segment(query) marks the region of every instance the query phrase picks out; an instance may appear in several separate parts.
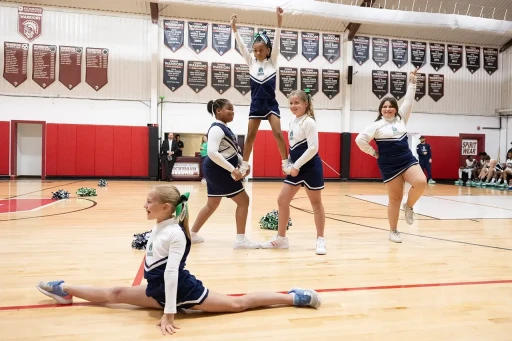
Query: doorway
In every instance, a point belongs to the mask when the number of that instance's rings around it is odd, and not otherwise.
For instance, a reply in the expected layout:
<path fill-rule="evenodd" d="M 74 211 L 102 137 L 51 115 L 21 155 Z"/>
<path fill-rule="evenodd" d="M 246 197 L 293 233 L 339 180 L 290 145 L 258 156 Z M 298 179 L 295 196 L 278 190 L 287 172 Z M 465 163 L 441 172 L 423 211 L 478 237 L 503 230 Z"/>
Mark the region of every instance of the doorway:
<path fill-rule="evenodd" d="M 460 156 L 459 165 L 465 165 L 465 161 L 468 155 L 472 155 L 475 159 L 480 160 L 477 157 L 479 153 L 485 151 L 485 134 L 459 134 L 460 145 L 459 152 Z"/>
<path fill-rule="evenodd" d="M 42 121 L 11 121 L 11 177 L 15 178 L 22 177 L 36 177 L 44 180 L 46 175 L 45 168 L 46 122 Z"/>

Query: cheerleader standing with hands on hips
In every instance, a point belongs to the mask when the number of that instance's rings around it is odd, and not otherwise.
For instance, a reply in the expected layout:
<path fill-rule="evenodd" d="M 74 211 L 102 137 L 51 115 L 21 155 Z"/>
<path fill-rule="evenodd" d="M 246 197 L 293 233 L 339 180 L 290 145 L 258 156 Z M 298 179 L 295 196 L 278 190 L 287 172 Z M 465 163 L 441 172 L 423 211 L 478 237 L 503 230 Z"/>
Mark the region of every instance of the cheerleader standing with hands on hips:
<path fill-rule="evenodd" d="M 362 151 L 376 158 L 383 180 L 386 185 L 389 199 L 387 212 L 390 229 L 389 240 L 398 243 L 402 242 L 397 227 L 404 188 L 404 182 L 408 182 L 412 186 L 409 190 L 407 200 L 403 205 L 406 223 L 412 225 L 414 221 L 413 206 L 422 195 L 426 186 L 426 178 L 417 161 L 409 147 L 406 126 L 410 116 L 416 89 L 416 69 L 410 73 L 409 78 L 410 82 L 402 105 L 398 108 L 397 100 L 393 97 L 386 97 L 382 99 L 379 108 L 379 114 L 375 122 L 370 125 L 356 137 L 356 143 Z M 369 144 L 372 139 L 376 141 L 377 151 Z"/>
<path fill-rule="evenodd" d="M 273 45 L 265 32 L 255 34 L 252 49 L 252 53 L 248 50 L 239 33 L 236 26 L 237 17 L 234 13 L 231 17 L 231 26 L 242 55 L 249 67 L 251 92 L 251 100 L 249 116 L 248 130 L 244 147 L 242 164 L 240 167 L 240 171 L 244 176 L 249 169 L 248 162 L 252 152 L 254 143 L 258 129 L 262 120 L 268 120 L 277 143 L 280 155 L 282 159 L 282 168 L 285 173 L 288 165 L 286 146 L 282 132 L 281 125 L 279 105 L 276 99 L 276 91 L 277 63 L 279 55 L 280 39 L 283 12 L 282 8 L 276 7 L 277 19 L 277 27 L 275 31 L 275 35 Z"/>
<path fill-rule="evenodd" d="M 217 119 L 209 129 L 207 135 L 208 142 L 207 149 L 207 156 L 204 161 L 203 170 L 207 185 L 208 201 L 199 213 L 193 225 L 191 236 L 192 243 L 202 243 L 205 239 L 197 234 L 204 224 L 217 209 L 223 197 L 231 198 L 237 205 L 235 216 L 237 233 L 236 240 L 234 244 L 234 249 L 260 249 L 260 244 L 250 241 L 245 235 L 249 204 L 249 198 L 241 181 L 247 174 L 243 175 L 238 168 L 242 158 L 239 153 L 240 149 L 237 143 L 236 137 L 227 124 L 234 119 L 234 111 L 232 103 L 223 98 L 207 103 L 207 111 Z"/>
<path fill-rule="evenodd" d="M 290 109 L 296 118 L 290 122 L 289 135 L 290 164 L 286 172 L 288 173 L 278 198 L 278 234 L 271 240 L 261 245 L 262 248 L 268 249 L 272 248 L 285 249 L 289 248 L 289 243 L 286 231 L 290 214 L 290 203 L 300 188 L 304 186 L 314 212 L 314 217 L 317 233 L 316 254 L 324 256 L 327 252 L 324 236 L 325 220 L 325 213 L 320 191 L 324 188 L 323 165 L 318 153 L 318 132 L 315 120 L 311 97 L 308 91 L 296 90 L 291 93 L 289 99 Z"/>
<path fill-rule="evenodd" d="M 36 287 L 42 293 L 52 298 L 60 304 L 71 304 L 74 296 L 96 304 L 128 304 L 141 307 L 163 310 L 163 314 L 158 325 L 163 335 L 176 333 L 179 328 L 175 322 L 175 314 L 180 310 L 195 310 L 210 313 L 235 313 L 258 307 L 277 305 L 320 308 L 321 300 L 317 292 L 313 290 L 295 288 L 286 293 L 256 292 L 237 297 L 216 293 L 204 287 L 202 282 L 185 269 L 187 259 L 191 246 L 188 225 L 188 192 L 182 195 L 175 186 L 162 185 L 154 188 L 149 192 L 144 206 L 148 220 L 157 220 L 147 243 L 144 273 L 147 284 L 129 287 L 114 287 L 108 288 L 72 285 L 62 280 L 38 283 Z"/>

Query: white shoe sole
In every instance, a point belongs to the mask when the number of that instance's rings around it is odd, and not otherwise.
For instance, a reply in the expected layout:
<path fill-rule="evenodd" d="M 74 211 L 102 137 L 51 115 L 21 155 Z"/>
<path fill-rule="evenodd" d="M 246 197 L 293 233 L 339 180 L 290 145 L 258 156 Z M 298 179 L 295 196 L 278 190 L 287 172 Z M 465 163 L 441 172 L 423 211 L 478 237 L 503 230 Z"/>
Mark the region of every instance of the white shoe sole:
<path fill-rule="evenodd" d="M 65 299 L 62 297 L 54 294 L 43 289 L 38 286 L 40 285 L 36 285 L 36 288 L 43 294 L 55 300 L 57 303 L 62 304 L 70 304 L 72 303 L 72 299 Z"/>

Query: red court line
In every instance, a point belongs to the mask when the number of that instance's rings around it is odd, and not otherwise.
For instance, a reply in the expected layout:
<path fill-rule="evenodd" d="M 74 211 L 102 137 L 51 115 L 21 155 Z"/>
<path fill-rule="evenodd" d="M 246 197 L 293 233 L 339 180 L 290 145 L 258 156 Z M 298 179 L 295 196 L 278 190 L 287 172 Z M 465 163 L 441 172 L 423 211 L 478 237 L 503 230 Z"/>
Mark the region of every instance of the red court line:
<path fill-rule="evenodd" d="M 132 286 L 137 286 L 141 284 L 143 277 L 144 273 L 145 257 L 144 255 L 144 257 L 138 271 L 136 275 L 132 284 Z"/>
<path fill-rule="evenodd" d="M 409 289 L 413 288 L 436 287 L 457 286 L 476 285 L 505 284 L 512 283 L 512 279 L 510 280 L 496 280 L 482 281 L 460 282 L 433 283 L 396 285 L 374 286 L 356 287 L 338 288 L 314 289 L 320 293 L 334 292 L 357 291 L 382 290 L 389 289 Z M 0 306 L 0 311 L 19 310 L 28 310 L 32 309 L 61 307 L 80 306 L 94 306 L 94 304 L 87 302 L 75 303 L 67 305 L 51 304 L 16 306 Z M 228 294 L 231 296 L 241 296 L 246 294 Z M 280 293 L 286 293 L 285 291 Z"/>

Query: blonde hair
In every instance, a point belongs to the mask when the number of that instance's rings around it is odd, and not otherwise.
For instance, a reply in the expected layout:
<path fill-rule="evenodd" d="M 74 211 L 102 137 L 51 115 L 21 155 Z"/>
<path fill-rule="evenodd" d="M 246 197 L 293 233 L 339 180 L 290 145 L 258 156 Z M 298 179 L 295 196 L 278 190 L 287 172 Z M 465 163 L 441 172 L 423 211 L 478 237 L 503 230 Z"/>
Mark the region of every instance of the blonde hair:
<path fill-rule="evenodd" d="M 314 109 L 313 110 L 312 98 L 309 92 L 308 90 L 308 92 L 301 90 L 295 90 L 290 93 L 290 97 L 295 96 L 299 97 L 300 99 L 308 104 L 305 114 L 315 120 Z"/>
<path fill-rule="evenodd" d="M 179 205 L 183 205 L 182 206 L 181 214 L 176 218 L 178 222 L 182 227 L 187 237 L 190 238 L 189 221 L 187 205 L 186 206 L 187 197 L 183 196 L 175 186 L 169 185 L 159 185 L 153 188 L 153 189 L 158 199 L 161 203 L 167 203 L 171 205 L 171 214 L 170 218 L 173 217 L 175 212 Z"/>

